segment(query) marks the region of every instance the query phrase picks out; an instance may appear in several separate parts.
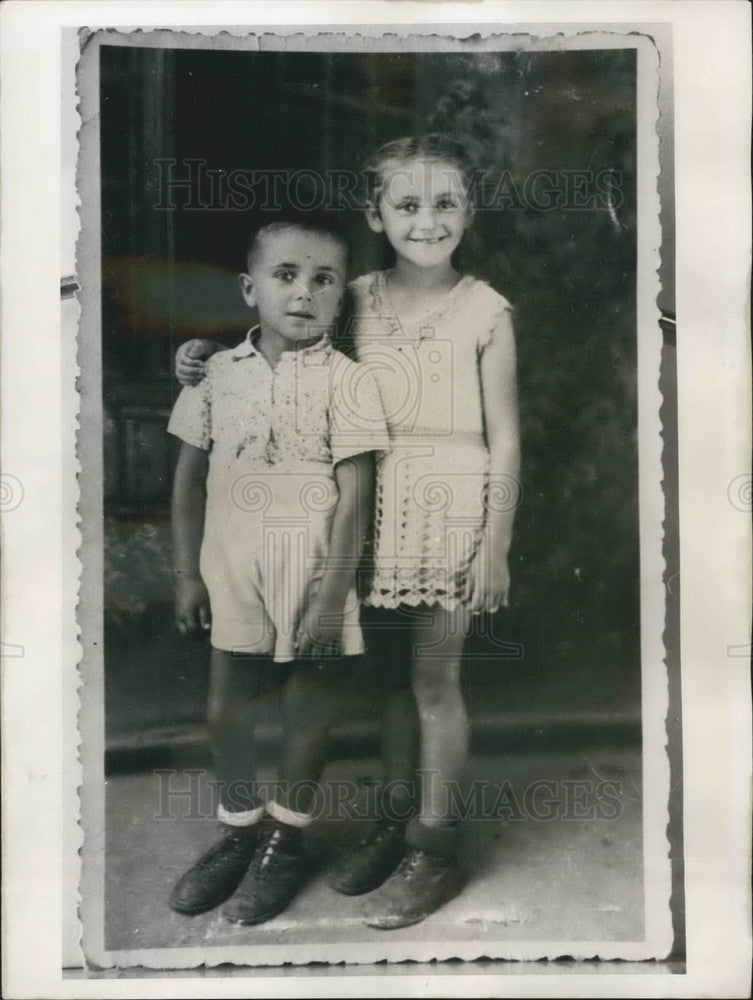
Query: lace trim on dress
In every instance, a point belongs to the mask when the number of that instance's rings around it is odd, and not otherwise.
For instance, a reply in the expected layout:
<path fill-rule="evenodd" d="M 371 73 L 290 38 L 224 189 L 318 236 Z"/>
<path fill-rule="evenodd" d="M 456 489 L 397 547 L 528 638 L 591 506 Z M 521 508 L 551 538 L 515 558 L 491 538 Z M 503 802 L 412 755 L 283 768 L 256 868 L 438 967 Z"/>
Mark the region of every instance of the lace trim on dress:
<path fill-rule="evenodd" d="M 439 303 L 417 321 L 405 326 L 401 324 L 396 311 L 390 299 L 387 284 L 388 270 L 380 270 L 372 274 L 368 290 L 370 294 L 372 307 L 376 315 L 389 324 L 391 333 L 400 333 L 405 334 L 409 331 L 417 330 L 416 339 L 423 339 L 422 331 L 446 315 L 459 301 L 461 292 L 466 290 L 478 280 L 469 275 L 463 275 L 452 289 L 442 297 Z"/>
<path fill-rule="evenodd" d="M 370 301 L 370 309 L 373 316 L 377 317 L 383 322 L 389 325 L 389 333 L 392 334 L 401 332 L 401 325 L 394 309 L 385 303 L 383 295 L 378 286 L 380 282 L 380 275 L 386 275 L 385 271 L 376 271 L 369 275 L 364 290 Z"/>
<path fill-rule="evenodd" d="M 426 592 L 409 591 L 411 592 L 385 593 L 372 591 L 365 599 L 363 603 L 368 606 L 390 609 L 396 609 L 403 605 L 414 607 L 423 606 L 427 607 L 440 606 L 448 611 L 453 611 L 461 607 L 465 607 L 467 602 L 456 596 L 450 596 L 445 593 L 427 588 Z"/>

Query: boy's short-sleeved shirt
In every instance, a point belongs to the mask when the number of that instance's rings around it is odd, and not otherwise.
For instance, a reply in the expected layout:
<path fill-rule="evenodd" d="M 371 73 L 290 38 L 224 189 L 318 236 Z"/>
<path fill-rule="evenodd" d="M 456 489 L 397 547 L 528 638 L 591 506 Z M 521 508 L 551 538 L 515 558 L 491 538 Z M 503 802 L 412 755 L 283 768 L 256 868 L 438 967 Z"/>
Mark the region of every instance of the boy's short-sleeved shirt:
<path fill-rule="evenodd" d="M 333 467 L 342 460 L 368 451 L 384 451 L 389 447 L 386 423 L 376 383 L 368 370 L 334 349 L 327 337 L 300 351 L 283 353 L 274 371 L 257 348 L 254 329 L 236 350 L 219 352 L 209 359 L 203 382 L 183 389 L 176 403 L 167 430 L 192 446 L 209 451 L 205 521 L 200 558 L 200 571 L 209 593 L 212 616 L 211 642 L 216 648 L 244 653 L 270 653 L 276 661 L 289 661 L 297 655 L 297 631 L 322 579 L 329 544 L 331 519 L 339 498 Z M 344 607 L 341 646 L 343 656 L 363 652 L 358 600 L 353 586 Z"/>
<path fill-rule="evenodd" d="M 196 386 L 184 388 L 176 402 L 167 430 L 189 444 L 211 452 L 210 464 L 228 469 L 235 466 L 295 468 L 299 463 L 320 462 L 333 466 L 343 459 L 368 451 L 386 451 L 390 445 L 380 394 L 371 373 L 335 349 L 327 335 L 310 347 L 283 353 L 274 371 L 255 345 L 259 328 L 253 328 L 237 349 L 215 353 L 206 364 L 206 377 Z"/>

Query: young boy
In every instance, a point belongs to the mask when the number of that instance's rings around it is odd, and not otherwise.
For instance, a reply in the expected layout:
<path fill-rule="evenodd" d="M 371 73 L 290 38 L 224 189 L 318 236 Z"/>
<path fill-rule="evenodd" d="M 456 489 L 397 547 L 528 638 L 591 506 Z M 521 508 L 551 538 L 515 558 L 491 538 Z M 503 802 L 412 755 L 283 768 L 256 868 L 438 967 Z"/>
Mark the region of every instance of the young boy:
<path fill-rule="evenodd" d="M 171 908 L 186 915 L 206 912 L 233 896 L 222 912 L 231 922 L 257 924 L 284 910 L 311 871 L 300 834 L 311 820 L 316 786 L 325 765 L 327 734 L 338 704 L 337 692 L 351 657 L 363 652 L 354 577 L 372 508 L 373 452 L 388 449 L 388 437 L 378 391 L 369 373 L 333 348 L 328 333 L 336 320 L 345 287 L 348 249 L 341 235 L 325 221 L 284 219 L 264 225 L 253 237 L 240 283 L 245 302 L 258 310 L 259 323 L 238 348 L 214 355 L 200 384 L 182 389 L 167 430 L 182 440 L 174 479 L 173 506 L 177 624 L 182 633 L 211 628 L 209 727 L 219 793 L 218 817 L 226 833 L 177 883 L 170 898 Z M 283 735 L 279 782 L 265 803 L 254 786 L 254 731 L 265 720 L 281 691 Z"/>

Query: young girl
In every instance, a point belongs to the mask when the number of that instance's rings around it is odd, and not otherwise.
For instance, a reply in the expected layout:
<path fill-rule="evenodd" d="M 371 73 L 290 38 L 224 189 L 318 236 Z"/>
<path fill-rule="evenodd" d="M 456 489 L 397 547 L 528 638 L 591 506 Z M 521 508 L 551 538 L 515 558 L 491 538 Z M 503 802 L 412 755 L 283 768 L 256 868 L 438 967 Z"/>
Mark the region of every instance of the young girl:
<path fill-rule="evenodd" d="M 368 892 L 364 919 L 375 928 L 392 929 L 419 922 L 459 893 L 465 880 L 458 861 L 460 833 L 457 790 L 468 754 L 468 720 L 460 685 L 460 663 L 473 615 L 507 606 L 509 585 L 508 556 L 518 489 L 519 453 L 515 350 L 510 304 L 486 284 L 455 269 L 453 256 L 473 218 L 471 162 L 463 146 L 445 135 L 398 139 L 379 148 L 367 170 L 367 223 L 374 232 L 384 233 L 396 256 L 393 268 L 364 275 L 350 284 L 356 302 L 353 331 L 357 357 L 376 377 L 389 427 L 391 450 L 378 462 L 373 584 L 366 601 L 367 643 L 379 661 L 379 679 L 385 692 L 382 727 L 385 780 L 395 791 L 383 817 L 334 869 L 330 884 L 347 895 Z M 186 382 L 202 376 L 201 360 L 214 345 L 194 341 L 179 350 L 175 371 Z"/>

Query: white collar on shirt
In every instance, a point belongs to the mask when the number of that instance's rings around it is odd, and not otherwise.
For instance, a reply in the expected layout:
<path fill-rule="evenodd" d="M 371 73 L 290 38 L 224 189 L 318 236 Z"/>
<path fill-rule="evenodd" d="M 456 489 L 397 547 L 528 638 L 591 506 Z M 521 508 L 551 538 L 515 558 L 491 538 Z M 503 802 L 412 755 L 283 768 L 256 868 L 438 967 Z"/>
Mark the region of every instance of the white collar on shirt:
<path fill-rule="evenodd" d="M 260 326 L 256 325 L 248 331 L 243 341 L 230 353 L 234 361 L 249 357 L 260 355 L 256 343 L 260 330 Z M 330 335 L 326 332 L 314 343 L 299 351 L 284 351 L 283 355 L 303 356 L 307 358 L 323 352 L 327 357 L 333 350 Z"/>

